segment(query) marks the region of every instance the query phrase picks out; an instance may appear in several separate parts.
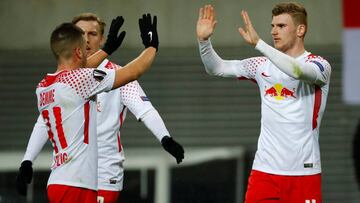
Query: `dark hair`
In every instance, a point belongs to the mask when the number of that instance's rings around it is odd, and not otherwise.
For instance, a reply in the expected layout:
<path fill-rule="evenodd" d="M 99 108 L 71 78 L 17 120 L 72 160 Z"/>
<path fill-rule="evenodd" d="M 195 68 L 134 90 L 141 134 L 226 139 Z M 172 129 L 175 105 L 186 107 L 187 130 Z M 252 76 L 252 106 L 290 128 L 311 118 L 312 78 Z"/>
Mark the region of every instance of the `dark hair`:
<path fill-rule="evenodd" d="M 63 23 L 55 28 L 51 35 L 50 43 L 51 49 L 57 60 L 61 57 L 66 59 L 70 58 L 73 52 L 74 47 L 78 46 L 82 46 L 85 42 L 83 35 L 84 34 L 83 30 L 78 27 L 72 23 Z"/>
<path fill-rule="evenodd" d="M 85 21 L 94 21 L 98 22 L 100 29 L 101 35 L 105 34 L 104 33 L 104 31 L 106 24 L 106 23 L 95 14 L 93 13 L 81 13 L 80 15 L 76 16 L 72 19 L 72 23 L 75 24 L 80 21 L 82 20 Z"/>
<path fill-rule="evenodd" d="M 286 3 L 282 3 L 276 4 L 272 10 L 272 17 L 280 15 L 285 13 L 290 15 L 292 18 L 295 24 L 295 25 L 304 24 L 307 28 L 307 12 L 305 8 L 300 4 L 295 2 L 288 2 Z"/>

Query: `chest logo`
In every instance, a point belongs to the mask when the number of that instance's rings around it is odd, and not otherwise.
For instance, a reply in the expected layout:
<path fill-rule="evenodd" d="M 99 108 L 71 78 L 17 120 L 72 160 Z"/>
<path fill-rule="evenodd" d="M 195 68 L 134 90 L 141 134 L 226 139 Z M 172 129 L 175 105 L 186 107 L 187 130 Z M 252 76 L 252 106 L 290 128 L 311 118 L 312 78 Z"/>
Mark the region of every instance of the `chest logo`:
<path fill-rule="evenodd" d="M 265 95 L 263 96 L 268 96 L 273 97 L 277 100 L 282 100 L 290 97 L 295 98 L 295 88 L 292 90 L 289 89 L 283 86 L 282 84 L 278 83 L 273 86 L 269 88 L 268 89 L 265 85 Z"/>

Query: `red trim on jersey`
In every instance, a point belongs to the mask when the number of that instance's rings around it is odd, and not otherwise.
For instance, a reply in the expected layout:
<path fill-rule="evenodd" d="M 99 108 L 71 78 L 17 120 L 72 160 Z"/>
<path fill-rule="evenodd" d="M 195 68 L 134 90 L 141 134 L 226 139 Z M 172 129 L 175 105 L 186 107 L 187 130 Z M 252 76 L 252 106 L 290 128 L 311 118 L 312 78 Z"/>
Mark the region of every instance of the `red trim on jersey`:
<path fill-rule="evenodd" d="M 48 136 L 53 145 L 54 151 L 56 155 L 58 153 L 58 149 L 55 142 L 54 137 L 54 135 L 52 131 L 51 132 L 51 128 L 49 114 L 48 110 L 43 110 L 42 113 L 43 118 L 46 122 L 46 124 L 48 128 Z"/>
<path fill-rule="evenodd" d="M 118 144 L 118 148 L 120 153 L 122 150 L 122 148 L 120 136 L 120 132 L 118 132 L 117 138 Z"/>
<path fill-rule="evenodd" d="M 120 114 L 120 121 L 119 119 L 120 123 L 120 128 L 121 130 L 124 121 L 124 117 L 122 116 L 124 116 L 124 112 L 126 108 L 125 106 L 124 106 Z M 117 137 L 118 139 L 118 147 L 120 153 L 122 150 L 121 140 L 120 137 L 120 132 L 119 132 Z"/>
<path fill-rule="evenodd" d="M 84 115 L 85 119 L 84 130 L 84 143 L 88 144 L 89 142 L 88 133 L 89 135 L 89 118 L 90 104 L 88 100 L 84 105 Z"/>
<path fill-rule="evenodd" d="M 63 71 L 61 71 L 55 74 L 47 74 L 43 80 L 39 82 L 41 83 L 38 84 L 38 87 L 47 87 L 53 84 L 53 82 L 54 84 L 58 76 L 62 75 L 64 73 L 68 71 L 66 70 Z"/>
<path fill-rule="evenodd" d="M 108 61 L 108 62 L 104 67 L 107 69 L 115 69 L 115 70 L 120 68 L 122 67 L 110 61 Z"/>
<path fill-rule="evenodd" d="M 319 86 L 315 86 L 315 98 L 314 107 L 313 116 L 313 120 L 312 125 L 314 130 L 316 128 L 318 123 L 317 124 L 317 120 L 321 104 L 322 96 L 322 92 L 320 87 Z"/>
<path fill-rule="evenodd" d="M 105 65 L 105 68 L 111 69 L 113 66 L 111 61 L 107 61 L 109 62 Z"/>
<path fill-rule="evenodd" d="M 123 107 L 123 108 L 120 114 L 120 127 L 121 129 L 124 121 L 123 115 L 126 108 L 127 107 Z"/>
<path fill-rule="evenodd" d="M 60 143 L 62 149 L 66 148 L 68 146 L 67 143 L 64 133 L 63 127 L 62 125 L 62 121 L 61 108 L 59 107 L 54 107 L 53 109 L 56 125 L 56 127 Z"/>
<path fill-rule="evenodd" d="M 314 54 L 310 53 L 307 57 L 307 59 L 314 59 L 320 57 Z"/>
<path fill-rule="evenodd" d="M 343 24 L 345 28 L 360 28 L 360 15 L 358 9 L 359 11 L 360 5 L 360 1 L 358 0 L 343 0 Z"/>
<path fill-rule="evenodd" d="M 249 80 L 257 84 L 257 81 L 254 79 L 249 79 L 245 77 L 241 76 L 243 77 L 239 77 L 236 79 L 241 80 Z"/>

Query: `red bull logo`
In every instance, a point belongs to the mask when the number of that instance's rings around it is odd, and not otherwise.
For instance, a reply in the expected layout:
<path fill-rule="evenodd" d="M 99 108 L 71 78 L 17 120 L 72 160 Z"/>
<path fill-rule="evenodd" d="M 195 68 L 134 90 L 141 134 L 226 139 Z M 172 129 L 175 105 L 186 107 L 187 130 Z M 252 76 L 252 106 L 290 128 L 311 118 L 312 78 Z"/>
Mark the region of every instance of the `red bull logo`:
<path fill-rule="evenodd" d="M 291 97 L 296 98 L 295 95 L 295 89 L 291 90 L 290 90 L 282 85 L 278 83 L 273 86 L 269 88 L 266 88 L 265 86 L 265 95 L 263 96 L 268 96 L 273 97 L 277 100 L 283 100 L 283 99 Z"/>

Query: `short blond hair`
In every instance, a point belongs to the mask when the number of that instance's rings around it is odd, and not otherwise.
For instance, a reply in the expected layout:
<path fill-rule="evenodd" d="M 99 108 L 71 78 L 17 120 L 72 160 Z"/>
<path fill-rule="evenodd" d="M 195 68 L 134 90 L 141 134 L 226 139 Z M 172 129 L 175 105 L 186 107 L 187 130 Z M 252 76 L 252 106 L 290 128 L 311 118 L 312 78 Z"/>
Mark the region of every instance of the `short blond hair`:
<path fill-rule="evenodd" d="M 294 22 L 296 25 L 303 24 L 307 27 L 307 12 L 305 8 L 301 4 L 294 2 L 289 2 L 285 3 L 282 3 L 276 4 L 272 10 L 272 17 L 280 15 L 286 13 L 284 14 L 289 14 L 292 18 Z"/>
<path fill-rule="evenodd" d="M 73 17 L 72 21 L 73 25 L 82 20 L 85 21 L 94 21 L 98 22 L 100 29 L 100 31 L 102 35 L 104 34 L 104 30 L 106 25 L 106 23 L 95 14 L 93 13 L 82 13 L 77 16 Z"/>

